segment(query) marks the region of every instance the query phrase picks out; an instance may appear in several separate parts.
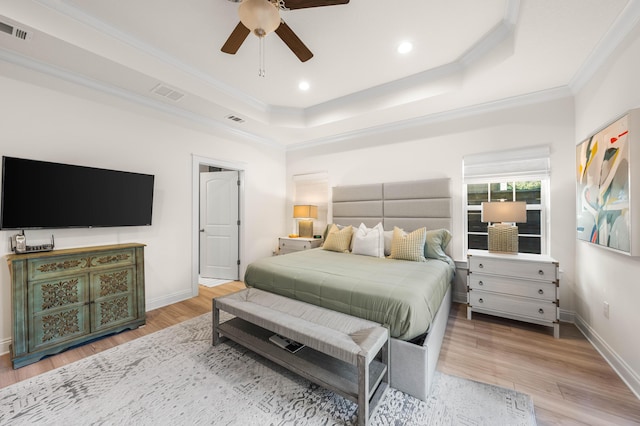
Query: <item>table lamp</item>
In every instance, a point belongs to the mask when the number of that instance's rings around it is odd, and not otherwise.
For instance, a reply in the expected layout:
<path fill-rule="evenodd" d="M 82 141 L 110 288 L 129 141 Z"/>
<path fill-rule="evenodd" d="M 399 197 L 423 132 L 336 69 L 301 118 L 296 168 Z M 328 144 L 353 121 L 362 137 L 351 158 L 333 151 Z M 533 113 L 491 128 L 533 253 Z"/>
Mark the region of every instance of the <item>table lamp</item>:
<path fill-rule="evenodd" d="M 299 237 L 306 238 L 313 238 L 313 222 L 311 219 L 318 217 L 317 210 L 317 206 L 311 205 L 294 205 L 293 217 L 298 219 L 298 233 Z"/>
<path fill-rule="evenodd" d="M 518 254 L 518 229 L 515 223 L 526 223 L 526 202 L 503 202 L 482 202 L 482 208 L 481 221 L 492 223 L 488 227 L 488 251 L 501 253 L 514 254 Z"/>

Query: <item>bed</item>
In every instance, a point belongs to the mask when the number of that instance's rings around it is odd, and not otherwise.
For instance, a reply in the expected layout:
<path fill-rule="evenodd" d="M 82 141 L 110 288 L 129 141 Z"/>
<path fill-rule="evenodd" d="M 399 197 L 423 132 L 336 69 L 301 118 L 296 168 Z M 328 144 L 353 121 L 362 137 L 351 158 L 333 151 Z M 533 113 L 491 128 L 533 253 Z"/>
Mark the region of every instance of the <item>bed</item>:
<path fill-rule="evenodd" d="M 333 187 L 333 223 L 357 227 L 362 223 L 371 229 L 380 222 L 387 232 L 397 227 L 409 232 L 424 227 L 428 230 L 425 263 L 336 252 L 319 248 L 259 260 L 248 266 L 245 276 L 245 285 L 377 322 L 389 327 L 391 334 L 391 386 L 425 401 L 428 397 L 451 304 L 451 281 L 456 268 L 448 254 L 451 224 L 450 179 L 433 180 Z"/>

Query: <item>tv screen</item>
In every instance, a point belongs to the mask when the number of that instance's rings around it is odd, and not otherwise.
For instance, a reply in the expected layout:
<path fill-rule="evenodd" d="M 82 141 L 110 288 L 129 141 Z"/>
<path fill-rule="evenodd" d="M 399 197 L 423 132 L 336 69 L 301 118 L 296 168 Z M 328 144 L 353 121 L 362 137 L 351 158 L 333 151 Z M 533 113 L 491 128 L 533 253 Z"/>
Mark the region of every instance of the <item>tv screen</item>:
<path fill-rule="evenodd" d="M 127 172 L 17 158 L 3 156 L 2 169 L 1 219 L 0 229 L 28 229 L 51 228 L 135 226 L 151 225 L 153 196 L 154 175 Z"/>

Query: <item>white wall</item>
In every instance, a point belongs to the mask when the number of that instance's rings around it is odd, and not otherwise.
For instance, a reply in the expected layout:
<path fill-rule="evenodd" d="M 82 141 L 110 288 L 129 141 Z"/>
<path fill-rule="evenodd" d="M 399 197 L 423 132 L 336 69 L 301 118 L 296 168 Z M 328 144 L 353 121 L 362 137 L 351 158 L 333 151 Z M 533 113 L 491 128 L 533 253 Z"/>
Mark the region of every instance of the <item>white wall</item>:
<path fill-rule="evenodd" d="M 151 113 L 128 112 L 124 109 L 94 102 L 0 76 L 0 92 L 3 100 L 0 104 L 0 151 L 2 155 L 154 174 L 155 184 L 152 227 L 49 230 L 26 231 L 27 241 L 32 244 L 48 241 L 52 232 L 55 236 L 56 248 L 64 248 L 130 242 L 145 243 L 146 309 L 157 307 L 190 297 L 192 288 L 192 258 L 191 251 L 194 226 L 192 218 L 192 155 L 245 165 L 245 222 L 242 260 L 244 265 L 258 258 L 270 255 L 277 242 L 277 237 L 285 231 L 285 151 L 260 145 L 238 141 L 187 128 Z M 10 280 L 8 268 L 0 266 L 0 353 L 6 352 L 11 335 Z M 1 231 L 0 236 L 0 257 L 10 252 L 9 236 L 16 231 Z M 49 208 L 69 208 L 73 206 L 42 206 Z"/>
<path fill-rule="evenodd" d="M 456 261 L 467 261 L 463 252 L 464 236 L 464 223 L 462 199 L 462 160 L 464 155 L 520 147 L 547 144 L 551 147 L 551 255 L 557 259 L 563 272 L 560 288 L 560 304 L 563 312 L 573 312 L 574 262 L 573 255 L 575 242 L 574 231 L 575 189 L 573 177 L 574 157 L 574 113 L 572 97 L 520 106 L 509 104 L 508 108 L 428 125 L 413 130 L 384 133 L 328 146 L 292 151 L 287 154 L 287 176 L 289 188 L 293 175 L 324 170 L 328 172 L 330 186 L 450 177 L 452 181 L 453 204 L 452 255 Z"/>
<path fill-rule="evenodd" d="M 633 258 L 579 241 L 576 247 L 576 323 L 640 397 L 640 341 L 637 336 L 640 323 L 640 309 L 637 304 L 640 298 L 640 258 Z M 640 107 L 640 31 L 640 24 L 635 29 L 606 61 L 604 65 L 576 95 L 576 144 L 600 128 L 631 109 Z M 640 149 L 640 136 L 631 134 L 631 149 Z M 604 300 L 610 304 L 610 314 L 608 320 L 603 313 Z M 632 188 L 637 191 L 638 182 L 632 182 Z M 640 212 L 632 212 L 637 216 Z"/>

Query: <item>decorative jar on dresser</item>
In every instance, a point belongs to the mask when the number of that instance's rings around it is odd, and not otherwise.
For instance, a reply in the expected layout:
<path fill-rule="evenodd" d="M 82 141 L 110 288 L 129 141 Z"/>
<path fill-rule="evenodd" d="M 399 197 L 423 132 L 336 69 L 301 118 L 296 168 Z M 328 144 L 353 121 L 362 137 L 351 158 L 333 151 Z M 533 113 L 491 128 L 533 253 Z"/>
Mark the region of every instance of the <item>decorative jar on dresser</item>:
<path fill-rule="evenodd" d="M 10 352 L 14 368 L 18 368 L 86 341 L 128 329 L 133 329 L 145 324 L 144 249 L 144 244 L 133 243 L 24 254 L 12 254 L 7 257 L 11 275 L 12 309 L 12 341 Z"/>
<path fill-rule="evenodd" d="M 522 253 L 514 254 L 502 254 L 479 250 L 468 250 L 467 300 L 467 317 L 471 320 L 473 311 L 552 327 L 555 338 L 559 338 L 559 263 L 549 256 Z"/>
<path fill-rule="evenodd" d="M 286 254 L 298 251 L 302 251 L 314 248 L 320 247 L 323 239 L 305 238 L 301 238 L 279 237 L 279 254 Z"/>

